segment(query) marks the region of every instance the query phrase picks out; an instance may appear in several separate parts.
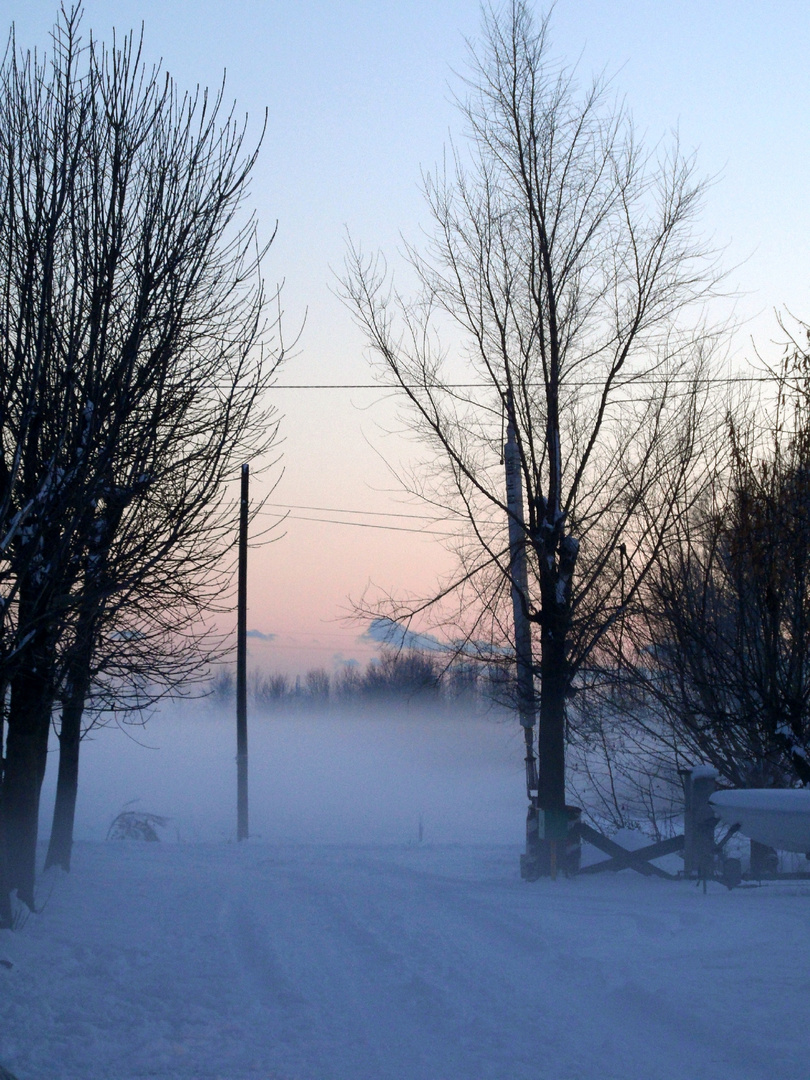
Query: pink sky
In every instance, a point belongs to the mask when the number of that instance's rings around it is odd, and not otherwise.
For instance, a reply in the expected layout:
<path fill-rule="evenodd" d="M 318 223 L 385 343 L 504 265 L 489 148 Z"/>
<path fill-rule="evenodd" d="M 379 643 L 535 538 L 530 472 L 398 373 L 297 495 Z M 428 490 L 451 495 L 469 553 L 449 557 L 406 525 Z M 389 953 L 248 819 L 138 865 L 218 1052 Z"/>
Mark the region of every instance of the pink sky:
<path fill-rule="evenodd" d="M 227 93 L 258 133 L 266 105 L 269 122 L 251 193 L 265 237 L 280 226 L 264 270 L 270 285 L 283 279 L 286 334 L 292 338 L 306 317 L 303 335 L 279 380 L 282 384 L 369 383 L 371 376 L 363 340 L 336 295 L 334 271 L 342 266 L 346 230 L 370 252 L 380 246 L 395 266 L 402 235 L 417 242 L 428 220 L 419 191 L 420 170 L 440 161 L 451 130 L 460 131 L 451 96 L 465 62 L 465 36 L 474 37 L 479 27 L 479 0 L 398 0 L 397 5 L 368 0 L 278 0 L 274 3 L 210 0 L 84 0 L 85 28 L 102 39 L 144 24 L 144 56 L 149 64 L 161 58 L 182 89 L 218 85 L 227 69 Z M 716 178 L 708 198 L 704 229 L 725 250 L 741 324 L 735 345 L 740 365 L 752 353 L 751 336 L 766 355 L 778 354 L 774 306 L 810 318 L 810 202 L 807 198 L 810 146 L 806 133 L 810 99 L 810 18 L 805 0 L 741 3 L 737 0 L 681 0 L 677 5 L 635 0 L 558 0 L 551 31 L 559 57 L 578 65 L 585 82 L 593 71 L 608 70 L 634 114 L 639 130 L 651 145 L 676 126 L 684 148 L 697 150 L 700 171 Z M 370 584 L 399 594 L 427 592 L 453 563 L 439 541 L 404 532 L 290 520 L 280 541 L 251 554 L 249 627 L 277 636 L 269 645 L 252 644 L 253 663 L 295 671 L 370 655 L 371 647 L 357 641 L 364 627 L 342 621 Z M 397 471 L 419 449 L 400 433 L 392 404 L 383 391 L 273 391 L 282 417 L 284 474 L 274 494 L 276 502 L 379 513 L 420 511 L 404 503 L 383 457 Z M 6 25 L 16 19 L 18 45 L 47 49 L 58 0 L 27 0 L 24 5 L 6 6 Z M 406 526 L 409 520 L 359 515 L 351 520 Z M 255 485 L 256 497 L 268 490 L 270 475 Z"/>
<path fill-rule="evenodd" d="M 253 639 L 249 647 L 252 664 L 298 674 L 317 666 L 332 671 L 351 658 L 364 664 L 378 649 L 363 637 L 368 621 L 353 615 L 353 604 L 385 592 L 429 594 L 440 577 L 451 570 L 452 558 L 439 539 L 396 530 L 418 527 L 421 522 L 408 518 L 372 517 L 293 509 L 282 527 L 284 535 L 262 549 L 252 549 L 249 562 L 249 627 L 277 635 L 269 645 Z M 420 513 L 420 507 L 397 504 L 357 482 L 352 509 L 371 510 L 387 505 L 404 513 Z M 296 492 L 283 482 L 276 491 L 278 501 L 292 501 Z M 307 506 L 350 506 L 348 498 L 333 501 L 305 500 Z M 322 520 L 328 518 L 363 524 L 331 524 Z M 317 490 L 328 492 L 329 484 L 317 484 Z M 320 433 L 327 450 L 331 438 Z M 334 454 L 327 454 L 327 460 L 336 460 Z M 269 521 L 264 516 L 255 525 Z M 377 524 L 396 528 L 375 528 Z"/>

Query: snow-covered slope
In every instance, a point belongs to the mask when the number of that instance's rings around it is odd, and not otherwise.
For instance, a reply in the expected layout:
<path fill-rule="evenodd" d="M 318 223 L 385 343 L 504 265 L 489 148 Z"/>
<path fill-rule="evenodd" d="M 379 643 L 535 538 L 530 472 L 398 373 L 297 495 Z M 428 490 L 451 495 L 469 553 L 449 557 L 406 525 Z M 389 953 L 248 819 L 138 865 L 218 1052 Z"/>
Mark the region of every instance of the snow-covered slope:
<path fill-rule="evenodd" d="M 342 788 L 322 763 L 295 770 L 295 728 L 253 734 L 254 770 L 259 771 L 262 746 L 276 741 L 276 764 L 265 758 L 266 785 L 253 784 L 264 837 L 239 845 L 220 839 L 152 844 L 101 839 L 112 814 L 139 790 L 130 760 L 125 781 L 99 740 L 85 759 L 82 830 L 72 874 L 45 874 L 39 891 L 45 908 L 18 933 L 0 932 L 0 995 L 0 1060 L 22 1080 L 549 1080 L 793 1080 L 809 1075 L 810 887 L 781 884 L 732 892 L 623 874 L 528 884 L 518 878 L 520 820 L 510 824 L 507 811 L 522 813 L 520 761 L 512 768 L 507 730 L 470 726 L 467 750 L 453 752 L 450 728 L 425 725 L 417 735 L 359 721 L 325 732 L 318 723 L 300 728 L 298 754 L 304 759 L 317 743 L 347 770 Z M 180 830 L 224 828 L 232 784 L 222 781 L 222 820 L 217 819 L 216 768 L 200 784 L 197 806 L 182 773 L 199 774 L 201 745 L 212 746 L 189 726 L 163 723 L 162 746 L 186 747 L 186 762 L 162 772 L 160 750 L 140 778 L 143 808 L 179 818 Z M 365 769 L 372 763 L 391 767 L 394 779 L 359 783 Z M 424 815 L 425 843 L 418 844 L 414 813 Z M 274 823 L 269 814 L 287 799 L 289 815 Z"/>

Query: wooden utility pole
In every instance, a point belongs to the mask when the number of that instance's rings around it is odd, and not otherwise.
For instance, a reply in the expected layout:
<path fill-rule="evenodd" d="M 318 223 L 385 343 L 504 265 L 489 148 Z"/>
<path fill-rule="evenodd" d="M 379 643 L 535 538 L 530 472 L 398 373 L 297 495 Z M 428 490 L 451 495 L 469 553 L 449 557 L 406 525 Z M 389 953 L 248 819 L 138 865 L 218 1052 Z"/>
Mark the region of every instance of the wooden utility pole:
<path fill-rule="evenodd" d="M 243 463 L 241 477 L 240 521 L 238 565 L 237 632 L 237 673 L 236 692 L 237 714 L 237 840 L 241 841 L 248 837 L 248 767 L 247 722 L 246 634 L 247 630 L 247 553 L 249 486 L 249 465 Z"/>
<path fill-rule="evenodd" d="M 510 563 L 510 579 L 515 637 L 517 700 L 520 722 L 523 727 L 526 747 L 526 774 L 527 792 L 530 799 L 538 787 L 536 758 L 534 752 L 534 726 L 536 722 L 536 700 L 534 682 L 531 628 L 528 616 L 528 587 L 525 530 L 520 456 L 513 416 L 513 399 L 510 391 L 507 404 L 507 422 L 506 441 L 503 452 L 506 477 Z"/>

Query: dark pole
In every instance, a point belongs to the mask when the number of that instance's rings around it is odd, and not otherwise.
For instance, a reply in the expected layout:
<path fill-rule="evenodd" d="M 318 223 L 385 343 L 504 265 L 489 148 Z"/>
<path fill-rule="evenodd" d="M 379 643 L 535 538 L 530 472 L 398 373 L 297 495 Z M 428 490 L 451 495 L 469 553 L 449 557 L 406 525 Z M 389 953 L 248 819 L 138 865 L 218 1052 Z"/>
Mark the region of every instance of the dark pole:
<path fill-rule="evenodd" d="M 239 537 L 237 624 L 237 683 L 236 687 L 237 707 L 237 841 L 248 838 L 248 774 L 246 646 L 247 612 L 247 556 L 249 465 L 243 463 L 241 477 L 240 522 Z"/>
<path fill-rule="evenodd" d="M 526 753 L 525 757 L 527 792 L 531 801 L 538 788 L 537 765 L 533 747 L 536 718 L 536 701 L 534 683 L 531 627 L 528 616 L 528 589 L 526 547 L 526 530 L 524 522 L 523 497 L 520 454 L 515 430 L 513 397 L 510 389 L 507 401 L 507 437 L 503 452 L 506 480 L 510 558 L 510 579 L 514 626 L 518 715 L 524 731 Z"/>

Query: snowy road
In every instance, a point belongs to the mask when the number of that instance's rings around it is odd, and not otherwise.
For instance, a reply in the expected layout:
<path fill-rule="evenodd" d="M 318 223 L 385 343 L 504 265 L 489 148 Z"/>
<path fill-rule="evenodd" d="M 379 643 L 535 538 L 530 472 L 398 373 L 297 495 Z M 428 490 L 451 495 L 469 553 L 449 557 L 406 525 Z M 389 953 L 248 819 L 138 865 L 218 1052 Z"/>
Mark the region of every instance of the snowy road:
<path fill-rule="evenodd" d="M 43 882 L 43 895 L 53 888 L 46 910 L 19 934 L 0 934 L 0 957 L 15 965 L 0 968 L 0 1060 L 24 1080 L 214 1080 L 751 1080 L 802 1080 L 810 1071 L 810 888 L 783 885 L 729 892 L 622 875 L 526 885 L 518 879 L 518 850 L 508 846 L 287 846 L 252 843 L 241 845 L 90 843 L 78 846 L 74 873 Z"/>

